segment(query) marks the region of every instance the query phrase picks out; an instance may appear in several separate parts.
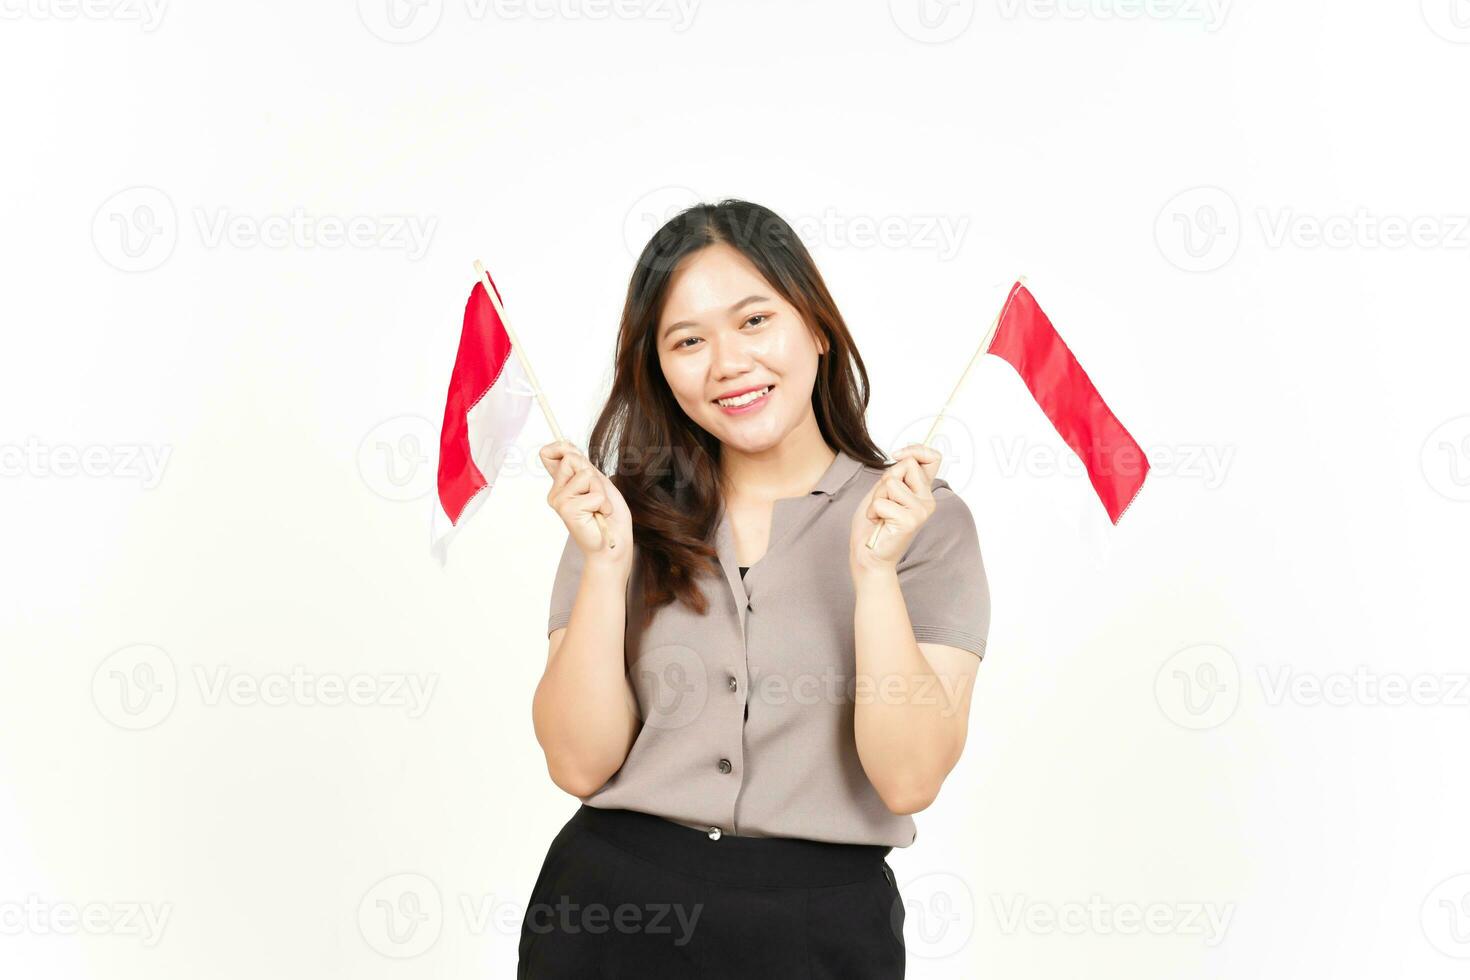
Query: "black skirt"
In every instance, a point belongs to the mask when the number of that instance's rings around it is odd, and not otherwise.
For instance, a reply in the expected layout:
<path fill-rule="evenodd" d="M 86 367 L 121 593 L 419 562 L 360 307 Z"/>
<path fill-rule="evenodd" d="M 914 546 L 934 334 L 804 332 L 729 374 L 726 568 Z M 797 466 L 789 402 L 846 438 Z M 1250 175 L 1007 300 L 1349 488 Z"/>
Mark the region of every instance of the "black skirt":
<path fill-rule="evenodd" d="M 719 839 L 650 814 L 582 805 L 553 840 L 529 899 L 521 928 L 517 980 L 649 980 L 653 978 L 771 978 L 777 980 L 895 980 L 904 977 L 903 906 L 884 846 L 722 835 Z"/>

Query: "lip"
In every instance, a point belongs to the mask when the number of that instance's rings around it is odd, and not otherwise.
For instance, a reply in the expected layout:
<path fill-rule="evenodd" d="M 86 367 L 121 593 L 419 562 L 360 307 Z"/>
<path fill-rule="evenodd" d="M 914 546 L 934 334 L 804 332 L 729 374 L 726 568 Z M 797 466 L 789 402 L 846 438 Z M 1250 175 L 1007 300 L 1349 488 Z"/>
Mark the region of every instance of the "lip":
<path fill-rule="evenodd" d="M 743 415 L 757 411 L 769 402 L 775 390 L 775 384 L 750 387 L 733 394 L 742 394 L 746 392 L 768 387 L 771 389 L 767 394 L 746 405 L 735 407 L 728 407 L 721 405 L 717 402 L 711 402 L 725 414 L 730 415 Z M 719 397 L 733 397 L 733 395 L 723 395 Z"/>
<path fill-rule="evenodd" d="M 730 398 L 773 385 L 773 383 L 765 383 L 758 385 L 753 385 L 746 388 L 729 391 L 715 397 L 712 401 L 717 401 L 720 399 Z"/>

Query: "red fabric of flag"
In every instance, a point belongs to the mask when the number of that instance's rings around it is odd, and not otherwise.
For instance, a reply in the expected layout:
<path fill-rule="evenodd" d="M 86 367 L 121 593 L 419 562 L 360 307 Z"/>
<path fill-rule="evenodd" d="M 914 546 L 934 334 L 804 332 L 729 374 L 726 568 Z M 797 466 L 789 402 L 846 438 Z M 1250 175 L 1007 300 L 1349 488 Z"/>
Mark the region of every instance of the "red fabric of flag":
<path fill-rule="evenodd" d="M 1141 488 L 1150 465 L 1144 452 L 1103 401 L 1100 394 L 1025 285 L 1017 282 L 1006 299 L 995 336 L 986 351 L 1005 359 L 1017 370 L 1033 397 L 1057 431 L 1083 462 L 1095 491 L 1115 526 Z"/>
<path fill-rule="evenodd" d="M 476 282 L 466 303 L 459 345 L 446 396 L 437 473 L 437 499 L 431 526 L 431 551 L 442 563 L 453 534 L 483 502 L 509 449 L 525 422 L 534 394 L 514 353 L 511 339 L 482 282 Z"/>

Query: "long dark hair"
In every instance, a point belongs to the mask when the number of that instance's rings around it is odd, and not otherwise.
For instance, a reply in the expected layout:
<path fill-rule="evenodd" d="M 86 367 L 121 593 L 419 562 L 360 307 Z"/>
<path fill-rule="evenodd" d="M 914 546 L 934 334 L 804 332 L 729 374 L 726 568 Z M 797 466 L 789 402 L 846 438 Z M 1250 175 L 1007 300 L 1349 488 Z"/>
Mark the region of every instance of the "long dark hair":
<path fill-rule="evenodd" d="M 867 431 L 865 415 L 869 397 L 867 372 L 838 308 L 803 243 L 788 223 L 770 209 L 746 201 L 728 198 L 716 204 L 697 204 L 677 214 L 655 233 L 638 258 L 629 286 L 617 341 L 612 389 L 588 440 L 588 458 L 611 479 L 629 506 L 639 561 L 634 564 L 646 624 L 656 609 L 678 598 L 702 616 L 708 603 L 696 580 L 710 571 L 716 555 L 713 534 L 721 503 L 720 442 L 686 415 L 666 383 L 659 362 L 656 334 L 672 275 L 681 260 L 708 246 L 722 242 L 740 251 L 826 342 L 827 350 L 820 355 L 812 396 L 814 414 L 827 445 L 879 469 L 888 462 Z"/>

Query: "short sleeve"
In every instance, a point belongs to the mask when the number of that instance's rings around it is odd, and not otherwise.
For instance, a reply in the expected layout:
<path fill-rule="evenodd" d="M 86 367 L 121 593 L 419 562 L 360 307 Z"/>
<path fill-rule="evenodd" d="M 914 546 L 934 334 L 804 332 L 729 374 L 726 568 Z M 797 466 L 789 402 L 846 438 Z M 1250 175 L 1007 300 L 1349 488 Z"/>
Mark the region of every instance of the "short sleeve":
<path fill-rule="evenodd" d="M 547 634 L 568 624 L 579 587 L 585 558 L 581 550 L 568 532 L 552 586 Z"/>
<path fill-rule="evenodd" d="M 954 646 L 984 657 L 990 617 L 990 596 L 973 515 L 964 500 L 945 485 L 934 489 L 935 510 L 921 527 L 897 566 L 898 578 L 916 641 Z"/>

